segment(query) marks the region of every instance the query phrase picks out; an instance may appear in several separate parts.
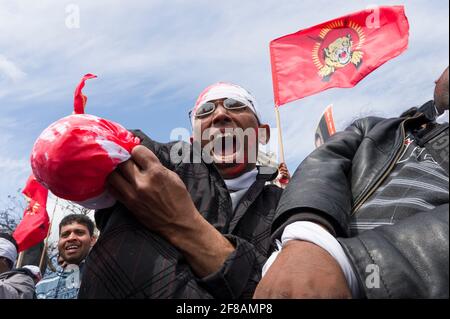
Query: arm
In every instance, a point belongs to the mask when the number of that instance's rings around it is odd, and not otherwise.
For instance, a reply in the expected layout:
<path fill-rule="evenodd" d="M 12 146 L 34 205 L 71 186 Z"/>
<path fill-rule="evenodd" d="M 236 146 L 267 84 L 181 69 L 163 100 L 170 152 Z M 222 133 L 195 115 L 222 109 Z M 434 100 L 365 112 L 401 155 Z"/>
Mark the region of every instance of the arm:
<path fill-rule="evenodd" d="M 349 179 L 353 158 L 368 128 L 365 120 L 356 122 L 344 131 L 336 134 L 328 141 L 309 155 L 296 170 L 288 186 L 284 191 L 278 207 L 276 216 L 272 228 L 273 238 L 280 238 L 283 230 L 286 226 L 296 221 L 311 221 L 322 225 L 334 234 L 347 235 L 349 215 L 352 199 L 351 187 Z"/>
<path fill-rule="evenodd" d="M 133 149 L 132 159 L 124 163 L 119 167 L 119 171 L 113 172 L 108 179 L 111 193 L 120 201 L 125 204 L 135 217 L 149 229 L 159 234 L 165 238 L 182 252 L 198 277 L 204 277 L 218 270 L 225 260 L 234 250 L 233 245 L 219 232 L 203 218 L 196 208 L 184 184 L 177 174 L 164 167 L 152 151 L 142 146 L 138 146 Z"/>
<path fill-rule="evenodd" d="M 272 228 L 274 238 L 280 238 L 287 226 L 298 221 L 309 221 L 320 225 L 334 235 L 339 234 L 348 235 L 348 215 L 351 210 L 352 195 L 349 179 L 353 158 L 369 126 L 360 120 L 343 132 L 336 134 L 328 142 L 317 149 L 302 162 L 284 192 L 277 211 L 277 215 Z M 255 298 L 281 297 L 300 298 L 347 298 L 351 296 L 346 280 L 338 263 L 326 250 L 310 242 L 294 240 L 284 246 L 259 284 L 255 294 Z"/>
<path fill-rule="evenodd" d="M 260 277 L 260 267 L 262 258 L 251 244 L 241 238 L 230 235 L 223 235 L 204 218 L 197 210 L 184 184 L 177 174 L 163 166 L 153 152 L 143 146 L 137 146 L 132 153 L 132 159 L 122 164 L 108 179 L 110 191 L 146 228 L 162 236 L 175 247 L 182 252 L 187 261 L 197 278 L 198 283 L 216 298 L 238 298 L 244 296 L 251 295 Z"/>
<path fill-rule="evenodd" d="M 360 282 L 360 286 L 368 298 L 449 298 L 449 252 L 448 248 L 449 242 L 449 205 L 445 204 L 427 212 L 419 213 L 402 220 L 391 226 L 382 226 L 366 231 L 358 236 L 350 238 L 339 238 L 340 243 L 354 266 L 355 272 Z"/>

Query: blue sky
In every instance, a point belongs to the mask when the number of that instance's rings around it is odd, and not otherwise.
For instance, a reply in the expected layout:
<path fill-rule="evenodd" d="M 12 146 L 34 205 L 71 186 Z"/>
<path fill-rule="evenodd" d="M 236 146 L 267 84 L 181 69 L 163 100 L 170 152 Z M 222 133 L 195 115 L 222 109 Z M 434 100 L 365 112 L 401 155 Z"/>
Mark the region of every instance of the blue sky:
<path fill-rule="evenodd" d="M 204 87 L 218 81 L 227 81 L 239 84 L 250 90 L 259 102 L 260 112 L 267 123 L 275 128 L 275 119 L 268 44 L 273 39 L 373 5 L 404 4 L 410 25 L 410 44 L 406 52 L 382 66 L 352 89 L 333 89 L 280 107 L 287 163 L 291 173 L 313 148 L 313 137 L 316 125 L 324 108 L 330 103 L 334 104 L 334 114 L 337 128 L 342 129 L 355 118 L 371 114 L 388 117 L 395 116 L 405 109 L 431 99 L 435 80 L 449 63 L 449 4 L 447 0 L 384 1 L 380 2 L 355 0 L 315 1 L 281 0 L 237 1 L 126 0 L 66 1 L 57 0 L 22 1 L 0 0 L 0 205 L 4 204 L 7 196 L 23 186 L 30 172 L 29 157 L 33 143 L 42 130 L 54 121 L 72 112 L 74 88 L 83 74 L 91 72 L 99 75 L 98 79 L 88 81 L 84 91 L 88 98 L 87 112 L 115 121 L 128 128 L 140 128 L 155 140 L 169 141 L 171 130 L 178 127 L 190 128 L 187 113 Z M 65 21 L 72 12 L 70 3 L 79 8 L 79 28 L 68 28 Z"/>

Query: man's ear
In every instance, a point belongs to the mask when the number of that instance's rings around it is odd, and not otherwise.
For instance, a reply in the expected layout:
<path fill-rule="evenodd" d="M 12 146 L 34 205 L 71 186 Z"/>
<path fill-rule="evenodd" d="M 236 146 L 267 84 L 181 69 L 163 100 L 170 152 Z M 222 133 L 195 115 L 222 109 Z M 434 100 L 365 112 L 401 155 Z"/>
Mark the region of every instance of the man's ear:
<path fill-rule="evenodd" d="M 91 240 L 90 245 L 92 247 L 96 244 L 98 237 L 98 235 L 94 234 L 95 235 L 91 236 Z"/>
<path fill-rule="evenodd" d="M 270 138 L 270 126 L 267 124 L 260 124 L 258 130 L 258 140 L 260 144 L 265 145 L 269 142 Z"/>

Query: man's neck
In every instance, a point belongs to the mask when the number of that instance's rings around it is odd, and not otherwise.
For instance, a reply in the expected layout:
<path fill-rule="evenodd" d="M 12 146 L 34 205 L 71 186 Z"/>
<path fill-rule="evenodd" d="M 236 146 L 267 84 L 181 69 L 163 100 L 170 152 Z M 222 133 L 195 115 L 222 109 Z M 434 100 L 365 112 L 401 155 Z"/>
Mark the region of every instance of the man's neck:
<path fill-rule="evenodd" d="M 245 173 L 235 178 L 231 179 L 226 179 L 224 180 L 226 185 L 230 192 L 231 191 L 237 191 L 245 189 L 248 189 L 256 180 L 256 176 L 258 175 L 258 171 L 255 167 L 253 170 Z"/>
<path fill-rule="evenodd" d="M 254 170 L 256 168 L 256 164 L 248 164 L 248 163 L 243 165 L 239 164 L 236 164 L 232 166 L 231 165 L 227 166 L 225 163 L 225 165 L 217 164 L 216 166 L 218 169 L 223 179 L 228 180 L 237 178 L 249 172 Z"/>

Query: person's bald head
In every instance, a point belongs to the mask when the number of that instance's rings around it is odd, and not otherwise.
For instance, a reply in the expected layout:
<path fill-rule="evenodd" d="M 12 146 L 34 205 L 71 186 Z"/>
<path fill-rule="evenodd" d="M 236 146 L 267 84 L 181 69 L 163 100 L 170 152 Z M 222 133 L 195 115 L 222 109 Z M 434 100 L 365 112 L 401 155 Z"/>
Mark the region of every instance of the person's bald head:
<path fill-rule="evenodd" d="M 439 114 L 441 114 L 445 111 L 449 109 L 449 68 L 447 67 L 440 77 L 436 82 L 436 85 L 434 93 L 434 100 L 436 108 Z"/>

